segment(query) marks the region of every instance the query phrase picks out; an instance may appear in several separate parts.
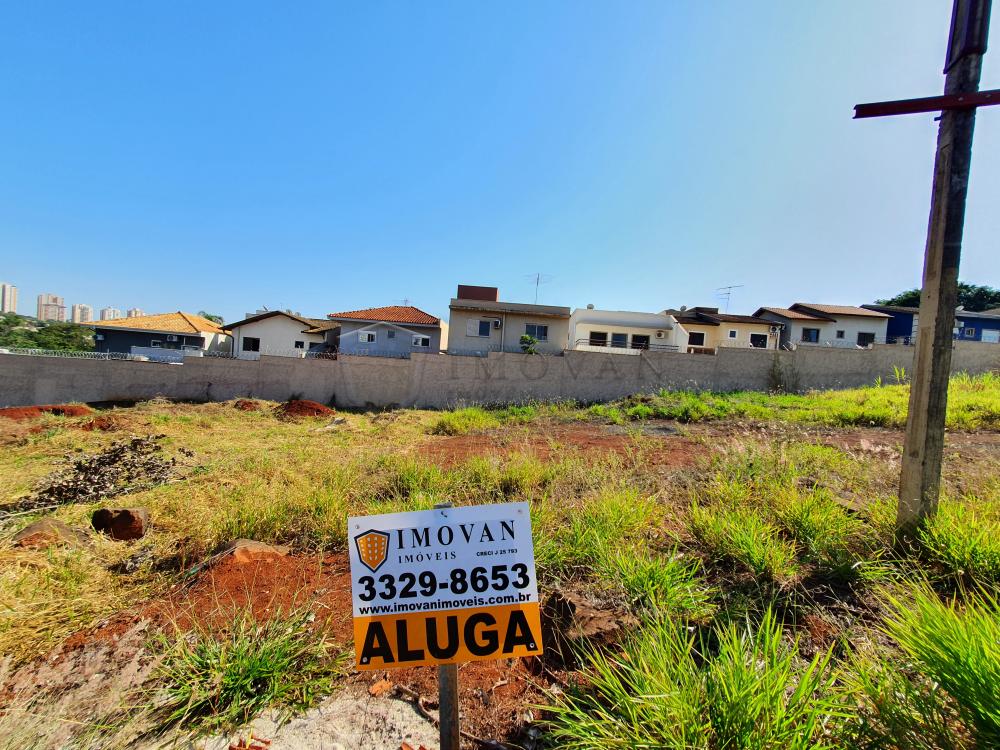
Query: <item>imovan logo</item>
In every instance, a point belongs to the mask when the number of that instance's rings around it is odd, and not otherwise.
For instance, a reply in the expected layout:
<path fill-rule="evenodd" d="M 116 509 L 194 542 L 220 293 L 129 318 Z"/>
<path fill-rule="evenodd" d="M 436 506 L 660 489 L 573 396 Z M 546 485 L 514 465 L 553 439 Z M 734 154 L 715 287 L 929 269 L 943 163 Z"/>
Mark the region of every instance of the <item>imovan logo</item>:
<path fill-rule="evenodd" d="M 359 557 L 362 563 L 373 572 L 376 572 L 387 559 L 389 533 L 375 530 L 369 530 L 356 536 L 355 541 Z"/>

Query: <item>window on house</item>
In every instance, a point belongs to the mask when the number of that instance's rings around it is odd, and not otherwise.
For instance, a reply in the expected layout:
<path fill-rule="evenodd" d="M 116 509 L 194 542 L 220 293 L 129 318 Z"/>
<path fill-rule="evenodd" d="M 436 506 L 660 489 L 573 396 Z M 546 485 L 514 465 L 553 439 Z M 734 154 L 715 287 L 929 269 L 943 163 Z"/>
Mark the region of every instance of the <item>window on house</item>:
<path fill-rule="evenodd" d="M 618 348 L 627 348 L 628 334 L 626 333 L 612 333 L 611 340 L 611 346 Z"/>
<path fill-rule="evenodd" d="M 968 338 L 974 338 L 976 334 L 976 329 L 969 327 L 963 327 L 963 337 Z"/>
<path fill-rule="evenodd" d="M 859 332 L 857 335 L 857 345 L 859 346 L 866 347 L 874 344 L 876 337 L 874 333 L 864 332 Z"/>
<path fill-rule="evenodd" d="M 607 346 L 608 340 L 608 332 L 591 331 L 589 335 L 589 345 L 594 346 Z"/>
<path fill-rule="evenodd" d="M 294 344 L 294 348 L 297 349 L 304 349 L 304 341 L 295 341 Z"/>
<path fill-rule="evenodd" d="M 525 334 L 534 338 L 538 341 L 547 341 L 548 333 L 548 325 L 526 324 L 525 329 Z"/>
<path fill-rule="evenodd" d="M 808 343 L 818 343 L 820 331 L 818 328 L 803 328 L 802 331 L 801 341 Z"/>
<path fill-rule="evenodd" d="M 766 334 L 750 333 L 750 346 L 753 348 L 762 348 L 766 349 L 768 345 L 768 337 Z"/>
<path fill-rule="evenodd" d="M 153 348 L 162 348 L 162 342 L 158 340 L 151 340 L 150 343 L 150 347 Z"/>
<path fill-rule="evenodd" d="M 736 339 L 738 336 L 738 331 L 736 330 L 730 329 L 728 332 L 728 337 L 731 339 Z"/>
<path fill-rule="evenodd" d="M 395 329 L 388 329 L 387 332 L 387 338 L 390 339 L 394 339 L 396 333 Z"/>
<path fill-rule="evenodd" d="M 376 333 L 368 331 L 359 332 L 359 343 L 376 343 Z"/>
<path fill-rule="evenodd" d="M 414 335 L 412 339 L 412 344 L 414 347 L 429 348 L 430 344 L 430 337 L 424 336 Z"/>
<path fill-rule="evenodd" d="M 260 352 L 260 339 L 255 337 L 244 337 L 242 340 L 242 350 L 246 352 Z"/>
<path fill-rule="evenodd" d="M 639 349 L 648 350 L 650 343 L 650 335 L 632 335 L 632 349 Z"/>
<path fill-rule="evenodd" d="M 836 338 L 839 339 L 845 339 L 845 331 L 843 330 L 837 330 L 836 333 Z"/>
<path fill-rule="evenodd" d="M 705 345 L 705 332 L 690 332 L 688 339 L 688 345 L 691 346 L 701 347 Z"/>
<path fill-rule="evenodd" d="M 1000 330 L 994 329 L 983 329 L 981 336 L 981 341 L 988 343 L 1000 343 Z"/>
<path fill-rule="evenodd" d="M 489 338 L 491 334 L 492 321 L 488 320 L 471 320 L 467 322 L 467 336 Z"/>

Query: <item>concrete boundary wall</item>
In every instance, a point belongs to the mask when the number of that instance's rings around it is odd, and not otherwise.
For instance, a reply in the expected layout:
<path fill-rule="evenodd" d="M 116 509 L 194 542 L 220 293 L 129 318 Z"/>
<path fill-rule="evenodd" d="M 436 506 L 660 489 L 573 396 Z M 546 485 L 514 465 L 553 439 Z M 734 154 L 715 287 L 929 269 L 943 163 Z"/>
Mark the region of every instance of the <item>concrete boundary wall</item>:
<path fill-rule="evenodd" d="M 765 391 L 780 387 L 792 391 L 872 385 L 879 376 L 887 383 L 895 382 L 894 368 L 912 369 L 913 347 L 882 345 L 866 350 L 802 347 L 792 352 L 722 348 L 716 356 L 646 351 L 640 357 L 568 350 L 563 356 L 537 356 L 494 352 L 485 358 L 435 354 L 414 354 L 410 360 L 347 356 L 329 360 L 262 356 L 257 361 L 214 358 L 186 358 L 182 365 L 0 354 L 0 407 L 50 403 L 145 400 L 159 396 L 177 400 L 221 401 L 243 396 L 282 401 L 293 396 L 349 408 L 401 406 L 439 408 L 478 403 L 493 404 L 518 402 L 532 399 L 553 400 L 603 401 L 658 389 L 752 390 Z M 953 370 L 975 374 L 1000 370 L 1000 345 L 957 342 L 953 358 Z"/>

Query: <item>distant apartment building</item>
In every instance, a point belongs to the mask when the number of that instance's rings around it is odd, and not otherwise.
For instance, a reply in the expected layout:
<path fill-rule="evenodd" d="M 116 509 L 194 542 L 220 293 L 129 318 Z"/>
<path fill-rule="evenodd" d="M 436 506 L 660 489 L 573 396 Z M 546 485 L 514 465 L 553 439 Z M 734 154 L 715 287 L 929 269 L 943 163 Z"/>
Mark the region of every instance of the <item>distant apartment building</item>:
<path fill-rule="evenodd" d="M 111 307 L 107 307 L 100 310 L 100 319 L 101 321 L 121 319 L 123 316 L 121 310 Z"/>
<path fill-rule="evenodd" d="M 72 322 L 78 324 L 93 322 L 93 309 L 90 305 L 84 304 L 74 304 L 72 307 Z"/>
<path fill-rule="evenodd" d="M 17 308 L 18 290 L 16 286 L 2 282 L 0 285 L 0 312 L 5 313 L 17 313 Z"/>
<path fill-rule="evenodd" d="M 66 308 L 63 298 L 56 295 L 48 294 L 40 294 L 37 298 L 37 318 L 43 321 L 66 322 Z"/>
<path fill-rule="evenodd" d="M 145 316 L 145 312 L 138 308 L 132 308 L 127 311 L 127 318 L 141 317 Z"/>

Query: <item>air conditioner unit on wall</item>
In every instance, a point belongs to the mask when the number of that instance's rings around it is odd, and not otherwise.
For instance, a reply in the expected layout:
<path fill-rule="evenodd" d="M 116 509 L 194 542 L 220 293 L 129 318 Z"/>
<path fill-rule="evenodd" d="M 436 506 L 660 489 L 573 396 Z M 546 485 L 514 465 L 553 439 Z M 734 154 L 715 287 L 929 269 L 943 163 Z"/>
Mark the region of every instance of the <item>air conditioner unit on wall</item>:
<path fill-rule="evenodd" d="M 493 329 L 497 330 L 501 329 L 502 325 L 502 320 L 499 318 L 495 318 L 497 319 L 493 319 L 493 326 L 492 324 Z"/>
<path fill-rule="evenodd" d="M 665 332 L 661 330 L 657 331 L 656 332 L 655 336 L 657 339 L 661 339 L 665 337 Z"/>
<path fill-rule="evenodd" d="M 780 332 L 780 326 L 779 326 L 774 325 L 770 326 L 769 331 L 771 334 L 776 334 Z"/>
<path fill-rule="evenodd" d="M 169 342 L 175 342 L 179 340 L 177 335 L 172 334 L 168 334 L 165 339 Z"/>

